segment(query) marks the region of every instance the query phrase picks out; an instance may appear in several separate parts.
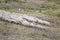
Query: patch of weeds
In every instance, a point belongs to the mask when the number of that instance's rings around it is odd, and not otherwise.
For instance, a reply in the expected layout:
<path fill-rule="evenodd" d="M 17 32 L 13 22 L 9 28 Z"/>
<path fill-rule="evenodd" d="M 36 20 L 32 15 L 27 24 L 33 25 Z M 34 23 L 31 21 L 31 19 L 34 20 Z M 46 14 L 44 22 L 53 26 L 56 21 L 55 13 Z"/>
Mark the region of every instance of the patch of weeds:
<path fill-rule="evenodd" d="M 60 13 L 56 13 L 55 16 L 60 18 Z"/>
<path fill-rule="evenodd" d="M 56 37 L 51 38 L 54 40 L 60 40 L 60 37 L 54 36 Z"/>
<path fill-rule="evenodd" d="M 59 27 L 55 24 L 50 25 L 55 28 L 57 28 Z"/>
<path fill-rule="evenodd" d="M 25 0 L 17 0 L 17 2 L 21 3 L 25 3 L 27 1 Z"/>
<path fill-rule="evenodd" d="M 48 1 L 59 2 L 60 2 L 60 0 L 46 0 Z"/>
<path fill-rule="evenodd" d="M 41 13 L 51 16 L 52 14 L 53 16 L 52 11 L 47 10 Z"/>
<path fill-rule="evenodd" d="M 55 2 L 58 4 L 60 4 L 60 2 Z"/>
<path fill-rule="evenodd" d="M 45 6 L 41 6 L 39 10 L 44 10 L 42 11 L 49 10 L 54 10 L 58 9 L 57 5 L 53 4 L 55 5 Z"/>
<path fill-rule="evenodd" d="M 2 6 L 4 7 L 0 7 L 0 9 L 4 10 L 8 10 L 11 9 L 11 8 L 7 6 Z"/>
<path fill-rule="evenodd" d="M 30 12 L 38 10 L 37 8 L 28 8 L 24 10 Z"/>
<path fill-rule="evenodd" d="M 59 8 L 58 6 L 54 4 L 55 5 L 44 6 L 46 5 L 40 6 L 42 7 L 32 8 L 28 8 L 25 10 L 30 11 L 37 11 L 38 10 L 40 12 L 48 10 L 55 10 Z"/>
<path fill-rule="evenodd" d="M 44 37 L 46 37 L 48 36 L 44 33 L 42 33 L 43 38 Z"/>
<path fill-rule="evenodd" d="M 60 0 L 46 0 L 50 2 L 56 2 L 54 3 L 60 4 Z"/>

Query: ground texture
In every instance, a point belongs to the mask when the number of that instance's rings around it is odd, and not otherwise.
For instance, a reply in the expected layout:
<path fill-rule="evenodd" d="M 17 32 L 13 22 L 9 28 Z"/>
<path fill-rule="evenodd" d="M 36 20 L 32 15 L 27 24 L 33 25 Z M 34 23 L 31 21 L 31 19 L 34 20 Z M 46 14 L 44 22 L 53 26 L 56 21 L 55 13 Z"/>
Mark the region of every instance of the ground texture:
<path fill-rule="evenodd" d="M 34 16 L 38 18 L 43 20 L 49 21 L 52 24 L 50 26 L 47 26 L 50 27 L 50 29 L 39 29 L 39 28 L 34 28 L 34 27 L 27 27 L 27 26 L 23 26 L 18 24 L 11 23 L 7 22 L 0 19 L 0 40 L 60 40 L 60 11 L 59 10 L 60 10 L 60 1 L 59 0 L 54 0 L 53 2 L 52 0 L 50 1 L 50 0 L 31 0 L 31 1 L 30 0 L 29 1 L 27 0 L 26 2 L 24 0 L 19 2 L 16 2 L 14 1 L 14 2 L 8 2 L 8 3 L 5 3 L 6 1 L 4 2 L 2 1 L 2 2 L 0 2 L 0 9 L 6 10 L 6 11 L 15 12 L 15 13 L 22 13 L 22 14 L 26 14 L 30 16 L 31 15 L 31 16 Z M 19 10 L 20 8 L 21 10 Z M 23 2 L 24 1 L 24 2 Z"/>

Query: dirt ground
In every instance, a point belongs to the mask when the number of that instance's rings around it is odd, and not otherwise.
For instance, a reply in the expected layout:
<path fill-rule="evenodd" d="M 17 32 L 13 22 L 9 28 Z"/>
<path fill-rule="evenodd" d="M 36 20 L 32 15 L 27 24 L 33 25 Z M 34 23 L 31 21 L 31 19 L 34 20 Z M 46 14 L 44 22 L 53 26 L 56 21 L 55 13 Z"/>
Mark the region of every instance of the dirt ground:
<path fill-rule="evenodd" d="M 59 40 L 60 38 L 60 30 L 59 32 L 60 28 L 56 28 L 46 29 L 41 29 L 30 27 L 23 26 L 18 24 L 11 23 L 4 21 L 0 20 L 0 40 L 56 40 L 54 39 Z"/>

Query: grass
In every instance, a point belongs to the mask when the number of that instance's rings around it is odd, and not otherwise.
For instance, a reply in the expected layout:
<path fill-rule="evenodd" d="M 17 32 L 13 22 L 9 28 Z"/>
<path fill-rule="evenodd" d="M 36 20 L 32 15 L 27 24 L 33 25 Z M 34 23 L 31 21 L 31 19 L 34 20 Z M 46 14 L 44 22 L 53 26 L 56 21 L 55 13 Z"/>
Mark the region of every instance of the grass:
<path fill-rule="evenodd" d="M 41 13 L 43 13 L 43 14 L 55 17 L 60 18 L 60 12 L 54 12 L 53 14 L 53 10 L 48 11 L 50 10 L 48 10 Z"/>
<path fill-rule="evenodd" d="M 54 40 L 60 40 L 60 37 L 54 36 L 56 37 L 51 38 Z"/>
<path fill-rule="evenodd" d="M 0 3 L 3 3 L 14 2 L 22 3 L 26 1 L 27 0 L 0 0 Z"/>
<path fill-rule="evenodd" d="M 11 7 L 7 6 L 0 6 L 0 9 L 4 10 L 8 10 L 13 9 Z"/>
<path fill-rule="evenodd" d="M 60 4 L 60 0 L 46 0 L 50 2 L 56 2 L 54 3 Z"/>
<path fill-rule="evenodd" d="M 57 13 L 54 15 L 60 18 L 60 13 Z"/>

